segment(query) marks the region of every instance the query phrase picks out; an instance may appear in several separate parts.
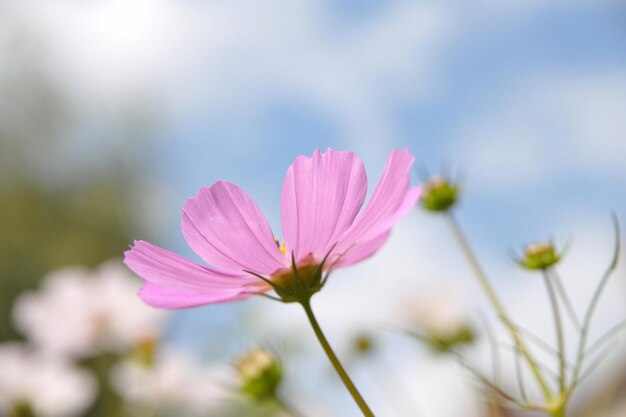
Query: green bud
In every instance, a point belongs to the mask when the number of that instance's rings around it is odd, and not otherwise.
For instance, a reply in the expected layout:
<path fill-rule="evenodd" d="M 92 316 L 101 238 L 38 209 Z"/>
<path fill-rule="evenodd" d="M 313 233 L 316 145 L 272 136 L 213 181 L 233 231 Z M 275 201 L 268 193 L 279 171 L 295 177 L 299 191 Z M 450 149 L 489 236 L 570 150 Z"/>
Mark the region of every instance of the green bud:
<path fill-rule="evenodd" d="M 452 207 L 457 201 L 459 194 L 459 189 L 458 185 L 452 183 L 446 178 L 442 176 L 435 176 L 428 180 L 428 182 L 424 185 L 420 201 L 421 205 L 427 210 L 437 212 L 446 211 Z"/>
<path fill-rule="evenodd" d="M 454 333 L 431 334 L 427 335 L 426 340 L 431 348 L 437 352 L 442 353 L 448 352 L 453 349 L 459 347 L 472 344 L 476 338 L 475 332 L 467 324 L 459 327 Z"/>
<path fill-rule="evenodd" d="M 517 262 L 523 267 L 530 270 L 545 270 L 559 262 L 562 255 L 557 253 L 552 243 L 540 242 L 528 245 L 525 250 L 522 259 Z"/>
<path fill-rule="evenodd" d="M 243 393 L 253 399 L 258 401 L 273 398 L 280 383 L 282 378 L 282 368 L 280 364 L 271 353 L 261 348 L 257 348 L 249 352 L 236 361 L 236 366 L 241 383 L 241 388 Z"/>

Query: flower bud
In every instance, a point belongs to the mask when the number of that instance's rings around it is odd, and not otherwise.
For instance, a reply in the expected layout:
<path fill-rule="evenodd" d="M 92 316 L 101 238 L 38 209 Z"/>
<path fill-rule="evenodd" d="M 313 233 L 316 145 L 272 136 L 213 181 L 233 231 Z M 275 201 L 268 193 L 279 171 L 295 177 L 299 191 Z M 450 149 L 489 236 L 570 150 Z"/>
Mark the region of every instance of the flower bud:
<path fill-rule="evenodd" d="M 529 244 L 524 251 L 523 258 L 517 262 L 524 268 L 532 270 L 547 269 L 560 261 L 562 255 L 557 253 L 555 248 L 552 243 L 546 242 L 539 242 L 537 243 Z"/>
<path fill-rule="evenodd" d="M 236 366 L 241 383 L 241 388 L 244 394 L 255 400 L 261 400 L 273 398 L 282 378 L 282 368 L 280 364 L 270 352 L 260 348 L 251 351 L 236 361 Z"/>
<path fill-rule="evenodd" d="M 463 345 L 468 345 L 474 342 L 476 335 L 472 327 L 469 323 L 464 309 L 456 298 L 448 294 L 431 293 L 428 297 L 424 297 L 420 300 L 413 300 L 413 304 L 409 307 L 407 313 L 411 326 L 419 330 L 408 332 L 424 343 L 431 349 L 438 353 L 444 353 Z"/>
<path fill-rule="evenodd" d="M 428 180 L 428 182 L 424 185 L 420 199 L 421 204 L 426 210 L 437 212 L 446 211 L 452 207 L 456 203 L 459 193 L 459 189 L 458 185 L 452 183 L 446 178 L 442 176 L 435 176 Z"/>
<path fill-rule="evenodd" d="M 370 354 L 374 350 L 376 346 L 374 338 L 370 335 L 366 333 L 359 333 L 353 338 L 352 345 L 353 351 L 357 354 L 362 355 L 366 355 Z"/>
<path fill-rule="evenodd" d="M 153 337 L 144 337 L 135 345 L 132 353 L 134 357 L 138 362 L 147 367 L 151 367 L 154 363 L 155 359 L 155 355 L 158 345 L 157 340 Z"/>
<path fill-rule="evenodd" d="M 474 330 L 466 324 L 458 327 L 454 333 L 440 334 L 433 333 L 427 335 L 427 341 L 430 347 L 434 350 L 441 353 L 448 352 L 452 349 L 465 345 L 471 345 L 475 340 L 476 336 Z"/>

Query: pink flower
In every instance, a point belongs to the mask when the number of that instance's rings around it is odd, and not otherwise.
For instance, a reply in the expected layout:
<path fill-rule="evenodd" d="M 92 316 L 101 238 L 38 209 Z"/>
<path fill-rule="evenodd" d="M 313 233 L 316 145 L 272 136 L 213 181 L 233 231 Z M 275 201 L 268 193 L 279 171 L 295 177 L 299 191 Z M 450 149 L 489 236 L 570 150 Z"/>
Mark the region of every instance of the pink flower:
<path fill-rule="evenodd" d="M 414 158 L 406 149 L 393 151 L 389 156 L 384 172 L 367 205 L 361 211 L 367 191 L 367 178 L 362 162 L 354 153 L 329 149 L 322 154 L 318 149 L 311 157 L 299 156 L 287 170 L 281 196 L 281 212 L 284 242 L 279 246 L 265 218 L 251 198 L 239 186 L 220 180 L 209 187 L 202 187 L 196 196 L 188 199 L 183 208 L 182 231 L 188 244 L 210 267 L 204 266 L 144 241 L 136 241 L 133 247 L 125 253 L 125 264 L 145 281 L 139 297 L 149 305 L 169 309 L 187 308 L 207 304 L 241 300 L 273 289 L 286 301 L 291 301 L 279 289 L 300 287 L 294 278 L 319 290 L 327 277 L 320 283 L 321 272 L 354 264 L 373 255 L 389 237 L 392 226 L 413 207 L 420 193 L 420 188 L 410 186 L 410 171 Z"/>

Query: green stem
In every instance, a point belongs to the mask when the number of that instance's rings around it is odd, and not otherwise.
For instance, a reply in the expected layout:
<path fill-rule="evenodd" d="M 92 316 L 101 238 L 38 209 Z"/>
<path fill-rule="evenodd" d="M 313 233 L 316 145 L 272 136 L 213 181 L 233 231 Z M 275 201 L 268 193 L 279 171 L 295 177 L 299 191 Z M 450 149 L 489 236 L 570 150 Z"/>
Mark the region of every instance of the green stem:
<path fill-rule="evenodd" d="M 570 298 L 567 293 L 560 277 L 555 268 L 551 268 L 550 270 L 552 278 L 554 281 L 556 289 L 560 295 L 568 315 L 569 315 L 570 319 L 578 331 L 580 331 L 582 327 L 574 308 Z"/>
<path fill-rule="evenodd" d="M 584 360 L 586 355 L 585 351 L 591 323 L 594 313 L 603 292 L 609 280 L 618 266 L 620 256 L 621 246 L 620 226 L 616 216 L 613 214 L 613 219 L 615 238 L 614 248 L 612 258 L 609 266 L 605 272 L 594 292 L 592 299 L 584 317 L 577 352 L 577 356 L 575 370 L 569 390 L 573 390 L 578 384 Z"/>
<path fill-rule="evenodd" d="M 547 271 L 543 269 L 543 277 L 549 297 L 554 319 L 558 347 L 559 369 L 559 383 L 560 393 L 564 394 L 566 387 L 566 372 L 565 341 L 563 328 L 559 306 L 555 290 Z"/>
<path fill-rule="evenodd" d="M 530 353 L 523 339 L 520 335 L 516 327 L 509 317 L 504 307 L 487 278 L 472 249 L 464 235 L 458 222 L 452 213 L 448 211 L 446 218 L 452 230 L 454 235 L 477 278 L 484 292 L 503 323 L 513 338 L 516 347 L 526 360 L 535 378 L 547 401 L 552 401 L 552 393 L 535 360 Z"/>
<path fill-rule="evenodd" d="M 364 416 L 369 417 L 375 417 L 374 415 L 345 370 L 339 361 L 326 338 L 319 325 L 311 307 L 309 299 L 300 303 L 304 309 L 312 327 L 321 345 L 337 373 L 359 407 Z"/>
<path fill-rule="evenodd" d="M 551 411 L 550 412 L 551 417 L 566 417 L 566 402 L 563 402 L 560 406 L 556 408 Z"/>

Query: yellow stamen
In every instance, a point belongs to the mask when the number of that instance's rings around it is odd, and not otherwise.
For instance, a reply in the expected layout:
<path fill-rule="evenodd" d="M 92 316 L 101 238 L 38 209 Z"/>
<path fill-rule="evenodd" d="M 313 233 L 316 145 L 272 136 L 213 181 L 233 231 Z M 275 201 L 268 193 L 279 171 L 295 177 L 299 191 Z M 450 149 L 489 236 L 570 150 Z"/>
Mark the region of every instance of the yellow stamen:
<path fill-rule="evenodd" d="M 286 247 L 284 241 L 281 243 L 279 239 L 276 236 L 275 239 L 276 244 L 281 252 L 286 255 L 287 251 L 286 252 Z"/>

